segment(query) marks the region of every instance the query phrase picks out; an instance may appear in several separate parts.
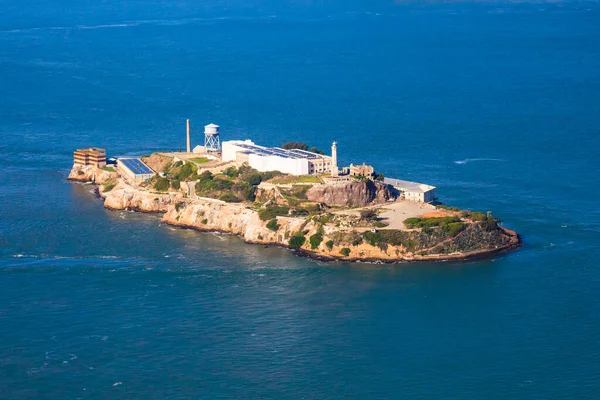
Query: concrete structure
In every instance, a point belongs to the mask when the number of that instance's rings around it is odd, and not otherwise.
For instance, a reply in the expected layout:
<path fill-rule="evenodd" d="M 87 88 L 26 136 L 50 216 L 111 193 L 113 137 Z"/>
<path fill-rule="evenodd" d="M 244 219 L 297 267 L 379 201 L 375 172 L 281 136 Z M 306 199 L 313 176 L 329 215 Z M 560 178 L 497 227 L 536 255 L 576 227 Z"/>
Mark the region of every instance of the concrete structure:
<path fill-rule="evenodd" d="M 204 148 L 206 153 L 213 152 L 217 152 L 217 153 L 221 151 L 221 147 L 219 131 L 219 126 L 215 124 L 211 123 L 211 124 L 205 126 L 205 132 L 204 130 L 205 137 Z"/>
<path fill-rule="evenodd" d="M 128 178 L 132 181 L 138 184 L 154 176 L 155 174 L 153 170 L 151 169 L 138 158 L 117 158 L 117 168 L 120 173 L 124 176 Z"/>
<path fill-rule="evenodd" d="M 81 165 L 92 165 L 101 168 L 106 166 L 106 153 L 105 149 L 97 148 L 85 148 L 74 151 L 74 163 Z"/>
<path fill-rule="evenodd" d="M 190 125 L 190 121 L 188 118 L 186 121 L 186 140 L 187 138 L 186 152 L 189 153 L 191 152 L 191 138 Z"/>
<path fill-rule="evenodd" d="M 234 161 L 246 163 L 261 172 L 270 171 L 278 171 L 294 175 L 302 175 L 326 173 L 331 171 L 332 165 L 332 158 L 324 155 L 309 152 L 304 150 L 295 149 L 270 148 L 257 145 L 249 140 L 242 141 L 238 140 L 226 141 L 222 143 L 222 161 Z"/>
<path fill-rule="evenodd" d="M 383 182 L 392 186 L 401 192 L 401 198 L 411 201 L 426 203 L 434 202 L 435 196 L 435 187 L 429 185 L 413 182 L 389 178 L 384 178 Z"/>
<path fill-rule="evenodd" d="M 358 176 L 371 177 L 373 176 L 375 171 L 373 167 L 364 163 L 361 165 L 357 165 L 351 164 L 349 168 L 349 174 L 353 176 Z"/>
<path fill-rule="evenodd" d="M 337 163 L 337 143 L 335 140 L 332 145 L 331 168 L 331 177 L 337 177 L 339 173 Z"/>

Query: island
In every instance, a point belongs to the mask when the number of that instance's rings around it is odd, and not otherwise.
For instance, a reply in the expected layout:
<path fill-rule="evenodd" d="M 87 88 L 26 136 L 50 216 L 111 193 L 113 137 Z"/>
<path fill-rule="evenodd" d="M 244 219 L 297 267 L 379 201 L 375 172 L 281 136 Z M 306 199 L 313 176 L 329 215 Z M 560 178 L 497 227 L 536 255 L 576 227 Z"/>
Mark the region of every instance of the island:
<path fill-rule="evenodd" d="M 436 198 L 433 186 L 387 178 L 366 164 L 339 169 L 337 165 L 337 143 L 333 143 L 331 156 L 301 143 L 290 142 L 276 148 L 261 147 L 249 141 L 214 142 L 214 137 L 205 137 L 204 145 L 191 149 L 188 124 L 188 151 L 160 152 L 138 158 L 119 158 L 108 164 L 105 150 L 94 148 L 76 150 L 68 180 L 95 184 L 105 208 L 162 214 L 162 223 L 202 231 L 213 231 L 238 235 L 247 243 L 283 246 L 303 255 L 323 260 L 361 261 L 395 263 L 399 262 L 463 260 L 513 250 L 520 246 L 521 240 L 517 233 L 499 225 L 499 220 L 490 213 L 464 210 L 442 204 Z M 206 126 L 209 136 L 215 131 L 216 124 Z"/>

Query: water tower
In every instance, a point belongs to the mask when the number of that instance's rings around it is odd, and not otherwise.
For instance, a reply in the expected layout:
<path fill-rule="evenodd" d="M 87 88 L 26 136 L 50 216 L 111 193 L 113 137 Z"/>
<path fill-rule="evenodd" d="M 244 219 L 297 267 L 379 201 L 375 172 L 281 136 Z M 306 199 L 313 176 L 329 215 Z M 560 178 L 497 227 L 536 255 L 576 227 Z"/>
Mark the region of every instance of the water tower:
<path fill-rule="evenodd" d="M 205 138 L 204 146 L 206 152 L 221 152 L 221 146 L 219 132 L 219 126 L 215 124 L 211 123 L 211 124 L 205 126 L 205 132 L 204 130 Z"/>

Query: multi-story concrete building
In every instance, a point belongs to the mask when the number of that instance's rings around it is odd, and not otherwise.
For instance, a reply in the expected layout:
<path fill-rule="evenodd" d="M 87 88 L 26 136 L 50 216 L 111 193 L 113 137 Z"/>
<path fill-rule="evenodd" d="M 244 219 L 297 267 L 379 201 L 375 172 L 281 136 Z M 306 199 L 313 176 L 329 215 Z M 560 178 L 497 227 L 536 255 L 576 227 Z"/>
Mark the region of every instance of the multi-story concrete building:
<path fill-rule="evenodd" d="M 81 165 L 92 165 L 101 168 L 106 166 L 106 153 L 105 149 L 97 148 L 85 148 L 74 151 L 74 163 Z"/>
<path fill-rule="evenodd" d="M 260 146 L 255 144 L 249 140 L 222 141 L 222 161 L 229 161 L 246 162 L 253 168 L 261 172 L 270 171 L 278 171 L 294 175 L 303 175 L 329 173 L 332 167 L 332 161 L 331 157 L 298 149 L 285 149 L 273 147 L 272 148 Z"/>

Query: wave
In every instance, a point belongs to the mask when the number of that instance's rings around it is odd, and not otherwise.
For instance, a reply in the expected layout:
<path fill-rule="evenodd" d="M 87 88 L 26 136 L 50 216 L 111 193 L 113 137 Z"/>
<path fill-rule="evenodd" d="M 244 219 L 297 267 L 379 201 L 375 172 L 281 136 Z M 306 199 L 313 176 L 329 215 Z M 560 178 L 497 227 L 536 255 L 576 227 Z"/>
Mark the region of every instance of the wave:
<path fill-rule="evenodd" d="M 166 19 L 125 21 L 117 23 L 90 25 L 57 26 L 15 29 L 0 31 L 0 33 L 24 33 L 42 31 L 86 30 L 136 27 L 144 25 L 169 26 L 174 26 L 200 22 L 209 22 L 231 21 L 260 20 L 271 19 L 276 18 L 276 15 L 268 15 L 270 16 L 258 17 L 225 17 L 203 18 L 194 18 L 174 19 L 170 20 Z"/>
<path fill-rule="evenodd" d="M 462 165 L 472 162 L 483 161 L 485 161 L 506 162 L 508 160 L 503 159 L 489 158 L 470 158 L 462 160 L 454 161 L 455 164 Z"/>

